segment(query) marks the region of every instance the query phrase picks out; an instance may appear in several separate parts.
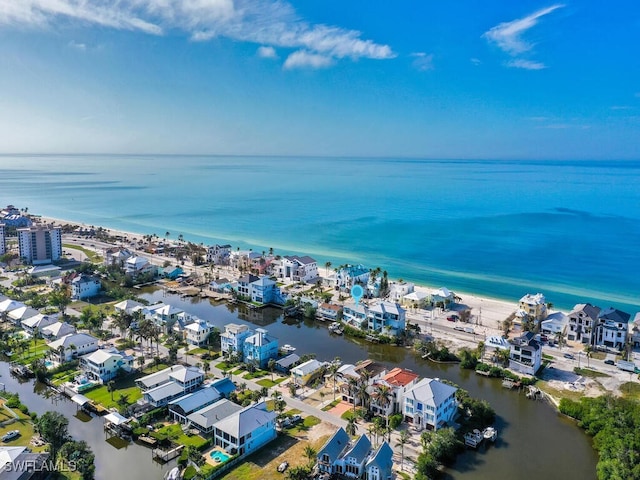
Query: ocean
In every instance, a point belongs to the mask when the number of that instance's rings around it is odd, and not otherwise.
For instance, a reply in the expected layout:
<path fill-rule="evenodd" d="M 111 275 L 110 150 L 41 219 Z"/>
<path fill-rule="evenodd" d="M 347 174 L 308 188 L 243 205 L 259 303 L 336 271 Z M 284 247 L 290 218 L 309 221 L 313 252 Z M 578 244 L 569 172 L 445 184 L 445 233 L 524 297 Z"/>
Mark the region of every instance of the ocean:
<path fill-rule="evenodd" d="M 28 207 L 30 213 L 119 229 L 177 239 L 178 235 L 196 243 L 230 243 L 235 247 L 266 251 L 273 247 L 276 254 L 309 254 L 317 259 L 322 270 L 328 260 L 335 267 L 344 263 L 362 263 L 371 268 L 380 267 L 392 277 L 516 302 L 523 294 L 541 292 L 557 307 L 568 310 L 577 302 L 591 302 L 602 307 L 613 306 L 634 315 L 640 308 L 640 161 L 541 161 L 445 160 L 372 158 L 202 156 L 0 155 L 0 204 Z"/>

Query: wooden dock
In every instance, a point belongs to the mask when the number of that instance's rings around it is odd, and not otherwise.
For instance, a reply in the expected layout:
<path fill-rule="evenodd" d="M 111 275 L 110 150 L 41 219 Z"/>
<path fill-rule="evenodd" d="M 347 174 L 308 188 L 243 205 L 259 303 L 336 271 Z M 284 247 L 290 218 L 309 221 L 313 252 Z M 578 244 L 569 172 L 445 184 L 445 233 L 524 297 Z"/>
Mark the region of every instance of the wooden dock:
<path fill-rule="evenodd" d="M 180 445 L 170 450 L 154 449 L 152 451 L 152 457 L 156 460 L 162 461 L 163 462 L 167 462 L 179 456 L 181 452 L 185 445 Z"/>

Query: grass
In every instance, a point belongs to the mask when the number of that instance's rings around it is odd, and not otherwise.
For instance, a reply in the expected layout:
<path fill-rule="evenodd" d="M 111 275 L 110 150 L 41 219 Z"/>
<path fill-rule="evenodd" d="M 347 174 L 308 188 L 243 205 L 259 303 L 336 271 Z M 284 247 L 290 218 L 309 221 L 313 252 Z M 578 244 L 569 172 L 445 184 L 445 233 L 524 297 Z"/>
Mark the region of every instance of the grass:
<path fill-rule="evenodd" d="M 332 409 L 339 404 L 341 400 L 340 399 L 336 399 L 329 404 L 322 408 L 323 411 L 328 411 Z"/>
<path fill-rule="evenodd" d="M 591 378 L 606 377 L 610 377 L 610 375 L 606 374 L 607 373 L 597 371 L 589 368 L 576 368 L 578 367 L 574 368 L 574 373 L 575 373 L 582 376 Z"/>
<path fill-rule="evenodd" d="M 357 418 L 361 417 L 361 410 L 363 409 L 357 408 L 355 413 L 353 409 L 350 409 L 344 412 L 341 416 L 341 418 L 348 421 L 349 420 L 354 417 L 357 419 Z"/>
<path fill-rule="evenodd" d="M 23 352 L 14 360 L 18 363 L 25 365 L 29 365 L 33 360 L 45 358 L 50 350 L 44 340 L 38 339 L 34 348 L 34 342 L 30 339 L 28 349 Z"/>
<path fill-rule="evenodd" d="M 625 382 L 620 386 L 620 390 L 622 394 L 625 398 L 633 399 L 637 400 L 640 399 L 640 385 L 636 382 Z"/>
<path fill-rule="evenodd" d="M 593 358 L 599 360 L 603 360 L 605 359 L 607 355 L 606 352 L 593 351 L 592 353 L 591 351 L 591 358 Z"/>
<path fill-rule="evenodd" d="M 583 396 L 582 392 L 566 390 L 562 389 L 557 389 L 550 386 L 548 382 L 544 381 L 539 381 L 535 384 L 541 390 L 558 400 L 565 398 L 578 402 Z"/>
<path fill-rule="evenodd" d="M 200 347 L 192 349 L 190 349 L 188 353 L 190 354 L 188 355 L 201 355 L 209 352 L 208 350 Z"/>
<path fill-rule="evenodd" d="M 199 435 L 188 435 L 182 432 L 181 425 L 173 424 L 163 427 L 153 434 L 151 435 L 157 438 L 157 435 L 165 435 L 169 438 L 174 439 L 175 442 L 186 446 L 194 446 L 197 448 L 201 448 L 206 444 L 207 440 Z"/>
<path fill-rule="evenodd" d="M 554 357 L 552 355 L 544 354 L 543 353 L 542 358 L 546 360 L 552 360 L 550 361 L 554 360 Z"/>
<path fill-rule="evenodd" d="M 252 373 L 249 373 L 243 376 L 243 378 L 248 379 L 252 379 L 261 377 L 265 376 L 269 374 L 269 372 L 264 370 L 258 370 Z"/>
<path fill-rule="evenodd" d="M 0 428 L 0 436 L 12 430 L 19 430 L 21 435 L 8 442 L 3 442 L 2 445 L 7 447 L 16 446 L 28 446 L 32 451 L 37 452 L 45 450 L 45 446 L 39 447 L 33 447 L 29 442 L 35 433 L 34 428 L 30 420 L 26 419 L 21 419 Z"/>
<path fill-rule="evenodd" d="M 78 250 L 83 252 L 92 263 L 102 263 L 102 257 L 94 251 L 74 244 L 67 244 L 63 243 L 63 248 Z"/>
<path fill-rule="evenodd" d="M 287 378 L 278 378 L 274 380 L 268 379 L 263 379 L 256 382 L 259 386 L 270 388 L 279 384 L 285 380 Z M 247 378 L 246 376 L 243 378 Z"/>
<path fill-rule="evenodd" d="M 135 384 L 135 376 L 129 376 L 115 381 L 114 392 L 109 392 L 106 384 L 83 393 L 88 398 L 94 402 L 101 404 L 104 408 L 118 407 L 117 400 L 124 394 L 128 395 L 128 404 L 132 404 L 142 397 L 142 392 Z"/>
<path fill-rule="evenodd" d="M 289 433 L 294 434 L 301 432 L 305 432 L 314 426 L 322 422 L 320 419 L 314 416 L 308 416 L 303 419 L 303 422 L 296 425 L 288 431 Z"/>
<path fill-rule="evenodd" d="M 217 368 L 221 370 L 228 370 L 236 366 L 235 364 L 232 364 L 225 361 L 221 361 L 223 362 L 220 362 L 215 365 L 216 367 Z"/>

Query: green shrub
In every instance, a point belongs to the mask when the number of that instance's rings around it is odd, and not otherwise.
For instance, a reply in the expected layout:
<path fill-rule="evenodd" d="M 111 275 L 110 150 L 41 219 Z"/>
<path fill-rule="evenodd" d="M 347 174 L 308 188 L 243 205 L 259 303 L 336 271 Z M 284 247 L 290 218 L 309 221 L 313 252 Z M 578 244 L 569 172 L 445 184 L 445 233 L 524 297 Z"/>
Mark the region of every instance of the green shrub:
<path fill-rule="evenodd" d="M 198 471 L 192 466 L 188 466 L 185 470 L 182 478 L 185 480 L 189 480 L 193 479 L 196 475 Z"/>
<path fill-rule="evenodd" d="M 403 419 L 403 415 L 401 413 L 397 413 L 390 416 L 389 417 L 389 424 L 390 428 L 395 429 L 401 424 Z"/>

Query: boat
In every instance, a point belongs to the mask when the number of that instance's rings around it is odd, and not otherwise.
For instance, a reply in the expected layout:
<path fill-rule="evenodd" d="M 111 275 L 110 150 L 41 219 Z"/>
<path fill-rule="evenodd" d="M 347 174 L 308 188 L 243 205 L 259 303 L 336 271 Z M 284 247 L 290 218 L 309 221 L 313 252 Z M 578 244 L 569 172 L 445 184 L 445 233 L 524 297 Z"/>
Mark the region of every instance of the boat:
<path fill-rule="evenodd" d="M 180 468 L 178 467 L 174 467 L 174 468 L 167 472 L 164 477 L 164 480 L 177 480 L 181 478 L 180 472 Z"/>
<path fill-rule="evenodd" d="M 494 427 L 488 427 L 483 430 L 483 435 L 484 439 L 493 442 L 497 439 L 498 432 L 497 431 Z"/>
<path fill-rule="evenodd" d="M 10 369 L 11 373 L 15 374 L 14 375 L 26 378 L 32 378 L 34 375 L 32 371 L 26 366 L 18 364 L 13 364 Z"/>
<path fill-rule="evenodd" d="M 338 335 L 342 335 L 344 332 L 344 331 L 341 327 L 340 323 L 336 322 L 333 322 L 328 328 L 330 332 Z"/>
<path fill-rule="evenodd" d="M 292 353 L 296 351 L 296 347 L 294 347 L 288 344 L 286 344 L 281 347 L 282 352 L 287 353 L 287 354 Z"/>
<path fill-rule="evenodd" d="M 464 435 L 464 439 L 465 445 L 470 447 L 475 448 L 482 442 L 483 438 L 483 433 L 476 429 L 474 429 L 473 432 L 469 432 Z"/>

